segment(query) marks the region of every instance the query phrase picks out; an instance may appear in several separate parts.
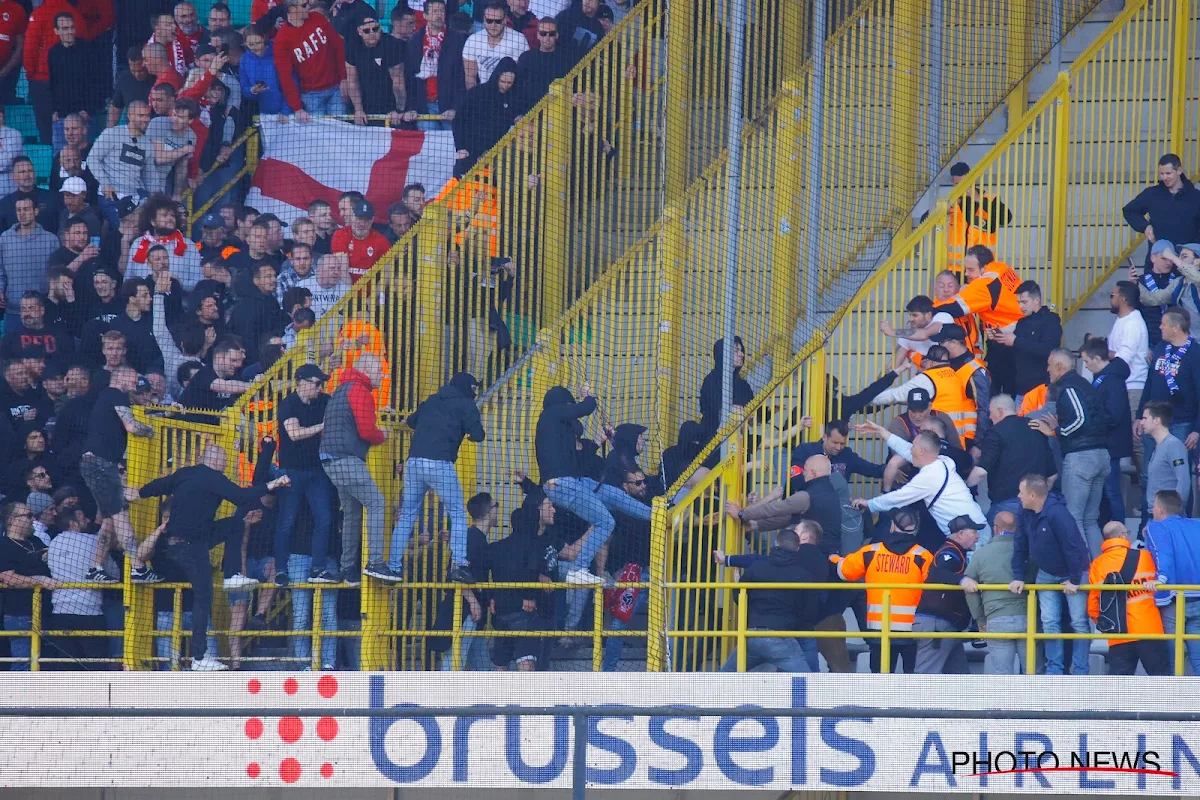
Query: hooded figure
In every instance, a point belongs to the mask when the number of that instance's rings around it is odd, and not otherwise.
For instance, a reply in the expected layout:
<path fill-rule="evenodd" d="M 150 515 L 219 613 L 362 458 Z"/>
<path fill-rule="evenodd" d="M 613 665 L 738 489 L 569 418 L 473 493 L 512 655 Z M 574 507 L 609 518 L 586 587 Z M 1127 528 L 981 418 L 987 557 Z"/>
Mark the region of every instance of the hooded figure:
<path fill-rule="evenodd" d="M 700 399 L 702 442 L 706 443 L 712 439 L 721 425 L 724 345 L 724 338 L 717 341 L 713 348 L 714 368 L 705 378 L 701 386 Z M 744 345 L 740 337 L 735 337 L 735 357 L 732 386 L 732 405 L 744 407 L 753 400 L 754 392 L 750 385 L 740 374 L 741 368 L 744 361 Z"/>
<path fill-rule="evenodd" d="M 469 90 L 453 122 L 453 135 L 456 149 L 467 153 L 466 157 L 457 159 L 454 170 L 454 177 L 461 177 L 510 130 L 520 112 L 520 95 L 515 89 L 517 67 L 514 59 L 506 57 L 499 62 L 488 81 Z"/>
<path fill-rule="evenodd" d="M 596 401 L 591 396 L 577 403 L 569 389 L 557 385 L 548 390 L 543 401 L 543 410 L 537 423 L 535 445 L 541 483 L 560 477 L 579 477 L 579 460 L 576 445 L 575 421 L 596 411 Z"/>
<path fill-rule="evenodd" d="M 669 488 L 682 476 L 684 472 L 699 455 L 703 448 L 703 431 L 700 423 L 688 419 L 680 425 L 676 444 L 664 450 L 660 470 L 664 487 Z"/>
<path fill-rule="evenodd" d="M 599 443 L 585 437 L 585 429 L 579 418 L 572 421 L 572 429 L 576 439 L 577 470 L 575 474 L 582 477 L 587 477 L 597 481 L 604 480 L 607 467 L 605 458 L 599 454 Z"/>

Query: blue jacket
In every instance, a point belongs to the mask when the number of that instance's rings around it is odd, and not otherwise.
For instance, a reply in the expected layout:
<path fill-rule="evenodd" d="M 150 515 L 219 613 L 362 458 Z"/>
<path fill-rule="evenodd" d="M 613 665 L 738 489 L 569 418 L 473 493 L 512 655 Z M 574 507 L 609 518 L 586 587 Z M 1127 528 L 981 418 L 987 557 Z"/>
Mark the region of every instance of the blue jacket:
<path fill-rule="evenodd" d="M 847 445 L 838 455 L 830 458 L 832 470 L 848 480 L 853 473 L 867 478 L 882 479 L 886 464 L 873 464 L 860 456 Z M 802 468 L 807 459 L 813 455 L 824 454 L 823 444 L 819 440 L 802 444 L 793 449 L 791 457 L 791 466 Z M 806 482 L 803 474 L 793 469 L 790 474 L 791 480 L 791 492 L 803 490 Z"/>
<path fill-rule="evenodd" d="M 269 43 L 262 57 L 256 56 L 247 49 L 243 54 L 239 63 L 239 77 L 243 97 L 257 101 L 259 113 L 271 114 L 292 113 L 281 91 L 277 72 L 273 58 L 273 43 Z M 269 88 L 255 95 L 251 92 L 252 87 L 260 81 Z"/>
<path fill-rule="evenodd" d="M 1145 533 L 1145 543 L 1154 559 L 1160 582 L 1171 584 L 1200 584 L 1200 520 L 1172 516 L 1164 520 L 1150 522 Z M 1165 605 L 1171 601 L 1174 592 L 1158 590 L 1155 597 L 1157 605 Z M 1200 597 L 1200 592 L 1187 591 L 1183 594 L 1188 598 Z"/>
<path fill-rule="evenodd" d="M 1076 523 L 1060 495 L 1053 491 L 1048 496 L 1040 514 L 1023 508 L 1020 513 L 1018 529 L 1015 535 L 1012 565 L 1014 575 L 1025 575 L 1030 559 L 1038 569 L 1054 576 L 1068 578 L 1074 582 L 1080 581 L 1087 571 L 1090 563 L 1088 548 Z"/>
<path fill-rule="evenodd" d="M 1125 382 L 1130 374 L 1130 369 L 1124 360 L 1115 357 L 1101 372 L 1093 377 L 1092 385 L 1096 393 L 1099 404 L 1107 408 L 1109 416 L 1115 423 L 1107 436 L 1107 448 L 1111 459 L 1119 459 L 1133 456 L 1132 431 L 1132 418 L 1128 400 L 1128 392 Z"/>

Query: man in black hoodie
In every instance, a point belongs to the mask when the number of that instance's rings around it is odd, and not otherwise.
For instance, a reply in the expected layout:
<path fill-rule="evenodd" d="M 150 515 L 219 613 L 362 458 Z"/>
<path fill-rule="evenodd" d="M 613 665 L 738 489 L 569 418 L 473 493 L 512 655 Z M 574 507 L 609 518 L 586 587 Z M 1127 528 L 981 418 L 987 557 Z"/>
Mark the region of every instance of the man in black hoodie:
<path fill-rule="evenodd" d="M 1124 521 L 1126 511 L 1121 484 L 1122 479 L 1121 459 L 1133 457 L 1132 417 L 1129 407 L 1129 393 L 1125 383 L 1131 372 L 1129 365 L 1119 357 L 1111 358 L 1107 339 L 1100 337 L 1091 337 L 1085 341 L 1081 350 L 1083 364 L 1093 375 L 1092 386 L 1114 424 L 1110 430 L 1106 444 L 1110 461 L 1110 472 L 1104 488 L 1104 495 L 1109 501 L 1109 521 Z"/>
<path fill-rule="evenodd" d="M 744 565 L 741 583 L 803 583 L 820 582 L 828 579 L 829 562 L 819 548 L 823 533 L 820 525 L 810 520 L 798 522 L 793 530 L 780 531 L 767 558 L 748 556 L 727 558 L 721 551 L 714 552 L 714 560 L 734 566 Z M 798 589 L 764 589 L 748 591 L 748 626 L 750 631 L 796 631 L 813 630 L 821 614 L 821 592 Z M 809 672 L 818 670 L 815 641 L 809 637 L 803 646 L 801 640 L 790 636 L 754 637 L 746 639 L 746 671 L 762 664 L 773 664 L 779 672 Z M 738 672 L 738 653 L 734 650 L 721 668 L 722 672 Z"/>
<path fill-rule="evenodd" d="M 477 380 L 468 372 L 459 372 L 445 385 L 419 405 L 406 419 L 406 424 L 414 431 L 409 456 L 405 463 L 403 492 L 399 517 L 393 533 L 389 566 L 396 574 L 402 574 L 402 562 L 426 493 L 432 489 L 442 501 L 450 518 L 451 569 L 448 575 L 449 580 L 470 583 L 475 580 L 468 570 L 467 541 L 467 521 L 463 492 L 455 467 L 460 445 L 465 437 L 474 442 L 483 442 L 485 435 L 479 411 L 474 402 Z"/>
<path fill-rule="evenodd" d="M 246 345 L 246 363 L 254 363 L 260 360 L 259 344 L 265 334 L 282 336 L 284 327 L 290 320 L 280 307 L 275 295 L 276 283 L 276 269 L 269 263 L 260 263 L 254 268 L 252 286 L 239 288 L 239 298 L 230 311 L 229 330 L 239 336 Z"/>
<path fill-rule="evenodd" d="M 714 368 L 705 378 L 701 387 L 699 403 L 701 416 L 702 442 L 706 444 L 713 438 L 722 423 L 722 388 L 724 364 L 724 339 L 720 339 L 713 347 Z M 744 343 L 739 337 L 735 337 L 733 365 L 732 398 L 733 411 L 738 412 L 753 400 L 754 392 L 749 383 L 739 373 L 745 361 Z"/>
<path fill-rule="evenodd" d="M 556 507 L 576 514 L 593 528 L 573 566 L 563 578 L 567 583 L 592 584 L 604 582 L 589 570 L 590 565 L 612 534 L 615 524 L 610 508 L 637 519 L 650 520 L 650 508 L 614 486 L 599 483 L 593 478 L 580 475 L 574 422 L 595 412 L 597 404 L 586 382 L 580 389 L 581 399 L 578 403 L 569 390 L 560 386 L 553 387 L 546 392 L 536 430 L 535 449 L 544 492 Z M 602 573 L 605 566 L 602 562 L 598 567 Z"/>
<path fill-rule="evenodd" d="M 457 152 L 454 176 L 461 177 L 509 131 L 518 116 L 526 110 L 523 106 L 520 91 L 516 89 L 517 65 L 513 58 L 505 57 L 496 65 L 487 82 L 474 87 L 467 91 L 453 123 L 453 134 Z"/>

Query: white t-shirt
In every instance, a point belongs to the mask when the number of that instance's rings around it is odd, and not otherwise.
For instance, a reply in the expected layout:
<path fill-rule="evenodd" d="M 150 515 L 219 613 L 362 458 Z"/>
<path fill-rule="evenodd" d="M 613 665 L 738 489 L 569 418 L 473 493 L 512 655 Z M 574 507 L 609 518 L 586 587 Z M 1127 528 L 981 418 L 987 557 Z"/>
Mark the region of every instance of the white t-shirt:
<path fill-rule="evenodd" d="M 60 582 L 85 582 L 87 573 L 92 566 L 97 536 L 92 534 L 70 531 L 64 531 L 54 538 L 49 545 L 47 561 L 52 577 Z M 103 614 L 103 598 L 101 590 L 89 589 L 57 589 L 50 594 L 54 613 L 87 616 L 98 616 Z M 110 557 L 106 562 L 106 570 L 117 570 Z M 110 574 L 120 574 L 119 570 Z"/>
<path fill-rule="evenodd" d="M 463 61 L 474 61 L 478 67 L 478 81 L 481 85 L 490 79 L 495 68 L 503 58 L 508 57 L 516 60 L 529 49 L 527 40 L 523 35 L 505 26 L 500 43 L 493 47 L 489 44 L 487 30 L 479 31 L 468 38 L 463 49 Z"/>
<path fill-rule="evenodd" d="M 897 341 L 900 346 L 912 352 L 915 352 L 924 356 L 934 343 L 928 340 L 920 341 L 903 338 L 898 338 Z M 955 324 L 955 320 L 950 314 L 943 312 L 939 312 L 932 317 L 930 326 L 939 323 L 946 325 Z"/>
<path fill-rule="evenodd" d="M 1126 382 L 1127 390 L 1143 390 L 1147 378 L 1148 370 L 1146 355 L 1149 348 L 1148 339 L 1148 330 L 1140 311 L 1135 310 L 1124 317 L 1118 317 L 1115 321 L 1108 337 L 1109 350 L 1127 363 L 1130 368 L 1130 375 Z"/>
<path fill-rule="evenodd" d="M 350 285 L 341 280 L 330 288 L 324 288 L 318 282 L 316 276 L 312 275 L 296 284 L 296 286 L 308 289 L 312 294 L 311 309 L 319 321 L 350 289 Z"/>

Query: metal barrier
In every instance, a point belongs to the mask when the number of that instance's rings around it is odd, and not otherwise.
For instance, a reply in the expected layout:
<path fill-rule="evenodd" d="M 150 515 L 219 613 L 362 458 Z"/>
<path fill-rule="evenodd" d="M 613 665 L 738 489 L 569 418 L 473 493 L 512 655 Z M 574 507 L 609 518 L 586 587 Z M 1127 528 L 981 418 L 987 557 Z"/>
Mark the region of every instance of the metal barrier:
<path fill-rule="evenodd" d="M 879 331 L 880 320 L 897 317 L 914 294 L 930 294 L 934 276 L 947 266 L 947 209 L 974 190 L 1001 197 L 1013 213 L 1013 221 L 998 232 L 997 258 L 1012 265 L 1022 278 L 1036 279 L 1065 316 L 1073 313 L 1141 242 L 1141 237 L 1125 225 L 1119 208 L 1140 189 L 1155 182 L 1157 157 L 1170 150 L 1195 163 L 1200 157 L 1200 143 L 1183 127 L 1186 119 L 1195 119 L 1200 62 L 1187 60 L 1187 42 L 1200 41 L 1194 10 L 1184 1 L 1167 4 L 1134 0 L 1029 110 L 913 232 L 893 245 L 893 255 L 816 331 L 786 369 L 713 439 L 692 465 L 690 499 L 673 507 L 670 522 L 675 542 L 690 542 L 698 531 L 687 502 L 706 500 L 710 510 L 704 530 L 712 545 L 740 553 L 742 537 L 733 519 L 717 512 L 727 495 L 740 500 L 750 490 L 762 492 L 783 485 L 784 456 L 805 439 L 805 429 L 796 423 L 801 409 L 819 426 L 841 396 L 862 388 L 892 367 L 894 343 Z M 759 430 L 783 430 L 774 458 L 761 459 Z M 683 579 L 690 556 L 674 546 L 669 557 L 675 579 Z M 719 465 L 705 474 L 693 472 L 724 444 L 729 448 Z M 883 455 L 883 443 L 869 440 L 861 454 L 877 459 Z M 732 623 L 727 613 L 706 617 L 717 631 Z M 1143 63 L 1150 52 L 1175 54 L 1172 59 Z M 874 417 L 885 424 L 891 412 L 877 412 Z M 717 639 L 702 644 L 712 653 Z"/>

